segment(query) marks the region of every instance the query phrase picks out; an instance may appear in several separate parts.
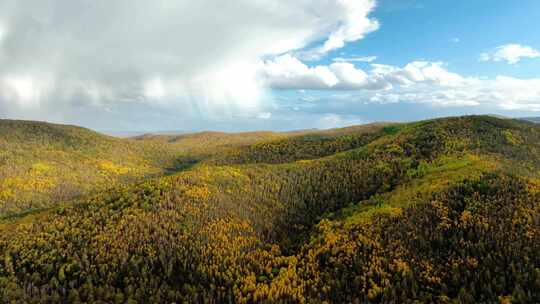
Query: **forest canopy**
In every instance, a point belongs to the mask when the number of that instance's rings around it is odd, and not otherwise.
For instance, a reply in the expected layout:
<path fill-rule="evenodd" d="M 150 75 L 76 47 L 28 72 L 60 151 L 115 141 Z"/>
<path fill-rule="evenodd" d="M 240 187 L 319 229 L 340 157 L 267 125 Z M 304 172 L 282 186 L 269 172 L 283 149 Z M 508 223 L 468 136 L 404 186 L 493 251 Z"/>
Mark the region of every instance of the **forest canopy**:
<path fill-rule="evenodd" d="M 210 133 L 176 136 L 148 136 L 124 140 L 104 136 L 85 129 L 28 122 L 1 121 L 0 126 L 0 203 L 0 302 L 41 303 L 371 303 L 534 303 L 540 301 L 540 126 L 528 122 L 483 116 L 471 116 L 431 120 L 404 124 L 377 124 L 336 130 L 287 133 L 250 133 L 242 134 Z"/>

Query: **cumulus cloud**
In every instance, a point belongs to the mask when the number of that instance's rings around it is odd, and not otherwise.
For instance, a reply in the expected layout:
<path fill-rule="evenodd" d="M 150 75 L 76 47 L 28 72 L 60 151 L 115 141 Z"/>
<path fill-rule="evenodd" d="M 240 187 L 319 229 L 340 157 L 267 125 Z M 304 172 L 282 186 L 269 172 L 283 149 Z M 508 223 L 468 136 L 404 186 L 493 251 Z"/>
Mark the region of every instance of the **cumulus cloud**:
<path fill-rule="evenodd" d="M 330 88 L 336 85 L 340 81 L 328 66 L 321 66 L 309 67 L 298 59 L 288 54 L 266 61 L 260 71 L 261 77 L 265 84 L 276 89 L 321 89 Z"/>
<path fill-rule="evenodd" d="M 386 87 L 390 87 L 393 85 L 409 86 L 414 84 L 423 83 L 445 86 L 454 86 L 463 82 L 464 78 L 458 74 L 450 72 L 444 67 L 444 63 L 440 62 L 414 61 L 401 68 L 387 65 L 373 64 L 373 69 L 370 73 L 378 80 L 387 83 Z"/>
<path fill-rule="evenodd" d="M 338 61 L 329 65 L 309 66 L 289 55 L 284 55 L 268 61 L 261 67 L 260 77 L 267 86 L 279 90 L 302 89 L 306 96 L 305 90 L 334 91 L 345 90 L 357 92 L 355 98 L 348 94 L 330 97 L 326 100 L 349 100 L 353 103 L 357 101 L 381 104 L 389 104 L 402 102 L 427 104 L 440 107 L 466 107 L 489 106 L 493 108 L 509 110 L 527 110 L 536 111 L 540 109 L 540 79 L 522 79 L 505 76 L 499 76 L 492 79 L 473 77 L 466 77 L 449 71 L 443 62 L 414 61 L 402 67 L 372 63 L 370 69 L 365 71 L 356 67 L 351 63 Z M 305 96 L 301 100 L 308 100 L 312 104 L 321 99 Z"/>
<path fill-rule="evenodd" d="M 516 64 L 520 62 L 522 58 L 535 58 L 540 57 L 540 52 L 533 48 L 529 46 L 525 46 L 518 44 L 508 44 L 497 47 L 493 51 L 482 53 L 480 57 L 480 61 L 493 61 L 498 62 L 505 61 L 509 64 Z"/>
<path fill-rule="evenodd" d="M 370 103 L 383 104 L 387 104 L 403 102 L 410 103 L 420 103 L 438 107 L 476 107 L 485 106 L 493 110 L 513 110 L 540 111 L 540 79 L 521 79 L 505 76 L 499 76 L 493 79 L 463 78 L 461 82 L 450 86 L 437 84 L 421 83 L 417 83 L 413 85 L 403 86 L 387 91 L 364 92 L 355 98 L 351 98 L 351 100 L 366 101 Z"/>
<path fill-rule="evenodd" d="M 33 111 L 47 119 L 50 113 L 81 107 L 107 107 L 121 103 L 146 104 L 177 107 L 193 113 L 220 116 L 238 112 L 253 112 L 255 117 L 265 92 L 257 77 L 261 59 L 291 52 L 301 51 L 310 56 L 321 56 L 350 42 L 358 40 L 378 27 L 378 23 L 368 16 L 375 6 L 375 0 L 310 0 L 288 1 L 284 0 L 228 1 L 217 3 L 213 1 L 161 0 L 75 1 L 49 0 L 38 1 L 16 0 L 5 0 L 0 3 L 0 110 L 4 115 L 18 113 L 23 116 Z M 305 81 L 309 82 L 332 73 L 323 70 L 306 72 Z M 333 80 L 327 76 L 326 83 L 331 84 Z"/>
<path fill-rule="evenodd" d="M 330 51 L 341 48 L 348 42 L 356 41 L 362 39 L 365 35 L 378 29 L 380 25 L 378 21 L 367 16 L 376 6 L 376 0 L 359 1 L 355 0 L 342 0 L 333 2 L 338 7 L 331 11 L 320 11 L 324 15 L 337 13 L 346 16 L 336 30 L 331 33 L 322 46 L 305 51 L 299 52 L 299 56 L 303 59 L 308 60 L 315 60 L 319 58 Z"/>
<path fill-rule="evenodd" d="M 484 97 L 482 101 L 487 102 L 488 98 L 492 99 L 501 107 L 507 110 L 523 110 L 540 111 L 540 79 L 520 79 L 512 77 L 503 76 L 499 76 L 494 80 L 485 82 L 485 86 L 477 91 L 479 95 Z"/>
<path fill-rule="evenodd" d="M 310 67 L 291 55 L 287 54 L 265 62 L 260 71 L 260 76 L 265 84 L 274 89 L 281 89 L 344 90 L 357 90 L 364 89 L 371 90 L 390 89 L 394 86 L 408 86 L 421 83 L 435 84 L 445 86 L 457 85 L 465 80 L 460 75 L 447 71 L 442 62 L 432 62 L 418 61 L 412 62 L 401 68 L 389 65 L 371 64 L 371 70 L 366 72 L 349 62 L 338 61 L 326 66 L 321 65 Z"/>

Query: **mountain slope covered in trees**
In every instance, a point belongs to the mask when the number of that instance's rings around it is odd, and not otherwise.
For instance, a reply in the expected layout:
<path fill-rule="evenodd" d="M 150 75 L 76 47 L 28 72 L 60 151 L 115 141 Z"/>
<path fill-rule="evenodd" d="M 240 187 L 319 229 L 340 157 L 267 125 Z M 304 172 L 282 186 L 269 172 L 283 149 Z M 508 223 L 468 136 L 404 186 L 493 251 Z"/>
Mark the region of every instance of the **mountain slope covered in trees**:
<path fill-rule="evenodd" d="M 196 145 L 187 152 L 185 145 L 175 146 L 173 137 L 139 138 L 144 145 L 173 146 L 174 162 L 189 163 L 176 173 L 135 183 L 121 183 L 104 191 L 96 191 L 62 205 L 0 220 L 0 300 L 25 302 L 150 303 L 158 302 L 317 303 L 371 302 L 392 303 L 422 302 L 459 303 L 494 302 L 517 303 L 540 302 L 540 136 L 540 127 L 532 123 L 482 116 L 439 119 L 408 124 L 376 125 L 332 131 L 310 131 L 300 134 L 269 134 L 250 142 L 223 143 L 207 150 Z"/>
<path fill-rule="evenodd" d="M 250 132 L 238 133 L 204 132 L 181 135 L 153 135 L 149 134 L 128 139 L 123 139 L 106 136 L 81 127 L 28 121 L 0 120 L 0 217 L 46 208 L 92 193 L 151 178 L 169 174 L 186 169 L 198 162 L 208 159 L 216 155 L 236 153 L 238 147 L 254 144 L 297 138 L 301 139 L 307 132 L 278 133 L 270 132 Z M 331 138 L 355 132 L 374 132 L 379 128 L 371 126 L 356 127 L 324 131 L 311 130 L 312 136 Z"/>
<path fill-rule="evenodd" d="M 173 158 L 178 153 L 169 147 L 146 144 L 138 144 L 102 135 L 83 128 L 37 122 L 1 120 L 0 128 L 0 215 L 12 214 L 23 211 L 50 207 L 61 201 L 65 201 L 97 190 L 110 188 L 117 184 L 138 180 L 143 177 L 160 175 L 165 169 L 173 165 Z"/>

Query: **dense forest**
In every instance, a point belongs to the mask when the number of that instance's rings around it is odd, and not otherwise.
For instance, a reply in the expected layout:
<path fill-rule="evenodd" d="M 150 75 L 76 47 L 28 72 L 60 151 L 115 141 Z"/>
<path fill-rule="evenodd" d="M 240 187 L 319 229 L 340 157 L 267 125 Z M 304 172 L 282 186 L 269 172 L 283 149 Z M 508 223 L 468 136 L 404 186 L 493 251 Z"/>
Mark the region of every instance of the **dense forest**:
<path fill-rule="evenodd" d="M 28 122 L 4 121 L 0 122 L 0 302 L 29 303 L 489 303 L 540 303 L 540 126 L 529 122 L 484 116 L 469 116 L 400 124 L 378 124 L 334 130 L 281 133 L 262 132 L 235 134 L 209 132 L 177 136 L 146 136 L 125 140 L 111 138 L 80 128 Z"/>
<path fill-rule="evenodd" d="M 84 195 L 151 178 L 173 173 L 186 168 L 198 161 L 232 147 L 250 144 L 264 140 L 269 140 L 287 137 L 285 133 L 257 132 L 233 134 L 210 132 L 177 136 L 161 136 L 147 135 L 124 140 L 107 136 L 79 127 L 28 121 L 0 120 L 0 217 L 19 213 L 25 211 L 48 208 Z"/>

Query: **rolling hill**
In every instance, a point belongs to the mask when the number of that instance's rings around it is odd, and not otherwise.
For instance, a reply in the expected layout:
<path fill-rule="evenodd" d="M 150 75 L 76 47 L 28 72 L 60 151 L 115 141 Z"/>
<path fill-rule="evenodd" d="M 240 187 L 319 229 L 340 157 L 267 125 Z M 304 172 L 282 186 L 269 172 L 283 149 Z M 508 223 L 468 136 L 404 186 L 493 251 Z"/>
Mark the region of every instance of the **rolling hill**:
<path fill-rule="evenodd" d="M 0 217 L 26 211 L 46 208 L 93 192 L 172 173 L 187 167 L 196 161 L 219 151 L 219 147 L 226 143 L 232 146 L 252 143 L 277 136 L 270 133 L 253 133 L 251 137 L 239 134 L 224 134 L 210 138 L 204 133 L 186 136 L 143 136 L 130 139 L 123 139 L 107 136 L 81 127 L 40 122 L 13 120 L 0 120 Z"/>
<path fill-rule="evenodd" d="M 117 184 L 138 180 L 144 177 L 160 175 L 164 170 L 172 165 L 176 154 L 168 147 L 137 144 L 102 135 L 87 129 L 77 127 L 37 122 L 1 120 L 0 128 L 0 215 L 10 214 L 31 209 L 47 208 L 61 201 L 65 201 L 95 191 L 113 187 Z"/>
<path fill-rule="evenodd" d="M 229 155 L 237 153 L 238 148 L 256 143 L 273 143 L 278 139 L 297 138 L 301 141 L 307 134 L 332 138 L 360 130 L 366 130 L 361 132 L 369 132 L 376 129 L 371 126 L 365 126 L 323 131 L 314 130 L 288 133 L 260 132 L 227 133 L 221 132 L 205 132 L 177 135 L 155 135 L 149 134 L 123 139 L 107 136 L 81 127 L 40 122 L 13 120 L 0 120 L 0 217 L 51 207 L 94 192 L 173 173 L 188 168 L 198 162 L 212 158 L 216 155 Z"/>
<path fill-rule="evenodd" d="M 20 172 L 32 172 L 30 159 L 69 159 L 68 163 L 80 163 L 79 158 L 102 159 L 126 168 L 138 168 L 139 161 L 161 173 L 140 181 L 121 182 L 94 188 L 66 203 L 47 202 L 48 209 L 9 216 L 0 221 L 0 298 L 3 302 L 172 303 L 286 303 L 471 303 L 484 302 L 523 303 L 540 302 L 540 127 L 534 123 L 483 116 L 471 116 L 439 119 L 406 124 L 379 124 L 336 130 L 278 134 L 270 133 L 241 134 L 205 133 L 194 135 L 144 137 L 126 141 L 106 137 L 78 128 L 43 125 L 45 136 L 33 130 L 34 123 L 5 123 L 0 134 L 7 134 L 0 143 L 9 154 L 6 163 L 31 166 Z M 177 172 L 163 170 L 176 163 Z M 43 154 L 49 149 L 63 153 Z"/>

